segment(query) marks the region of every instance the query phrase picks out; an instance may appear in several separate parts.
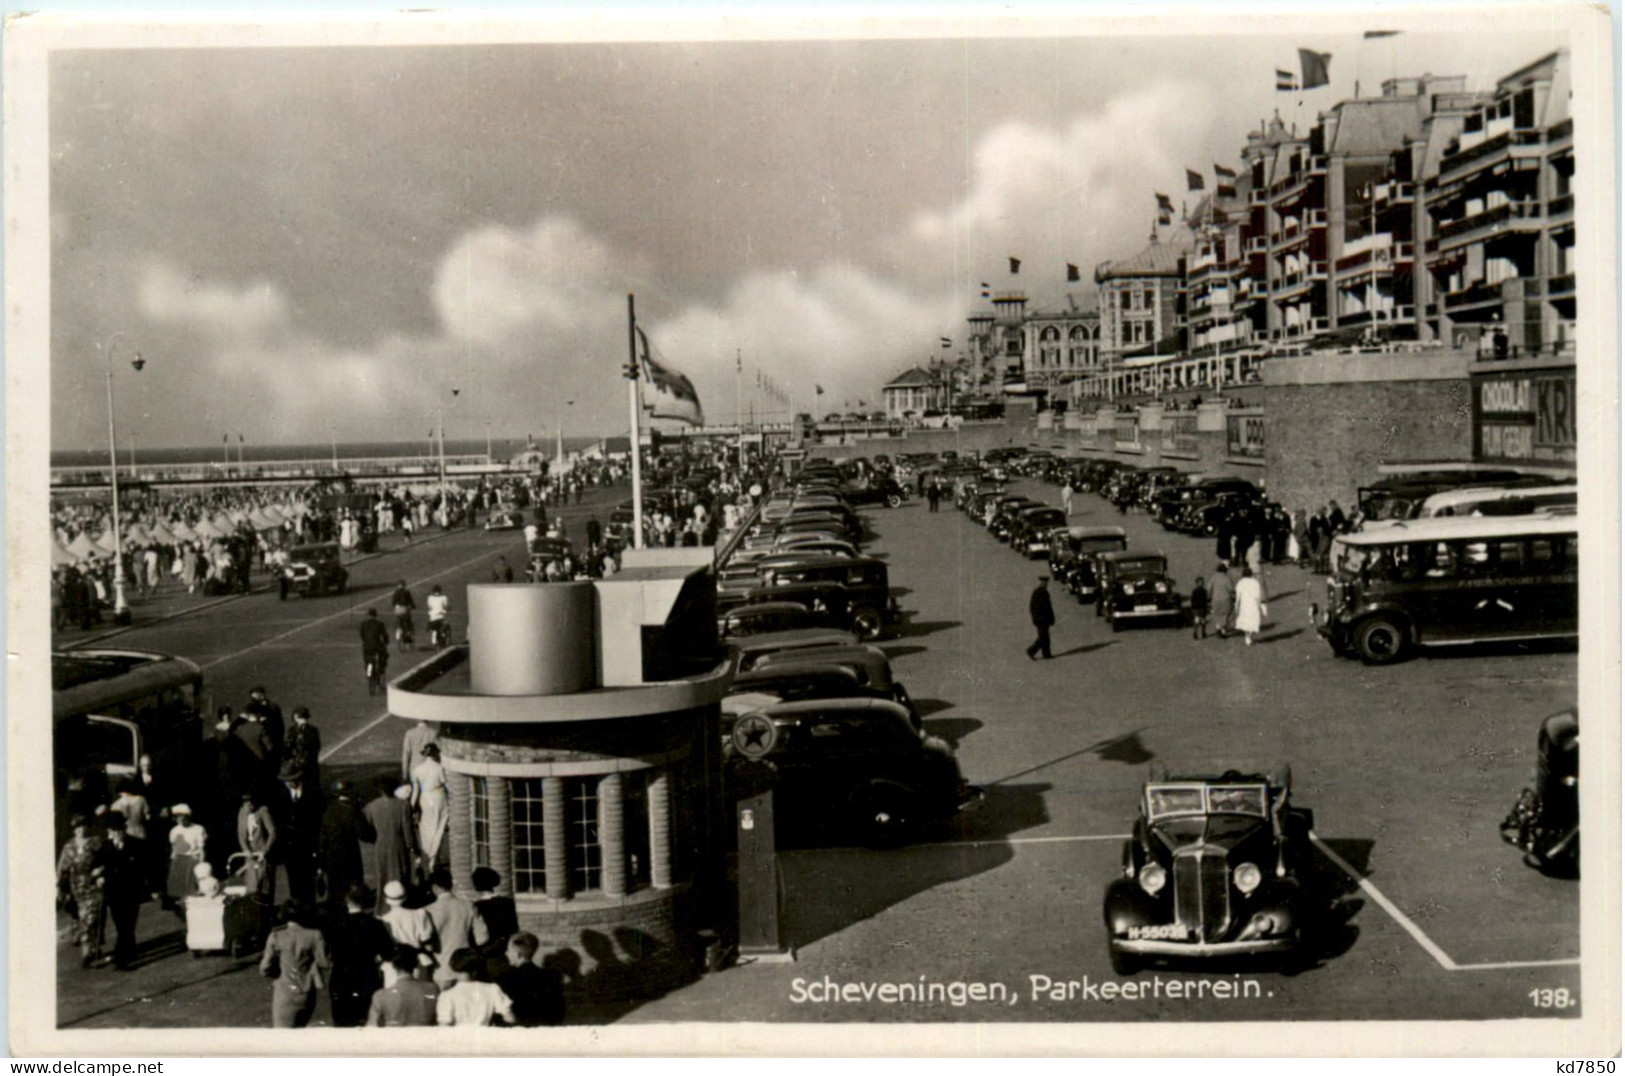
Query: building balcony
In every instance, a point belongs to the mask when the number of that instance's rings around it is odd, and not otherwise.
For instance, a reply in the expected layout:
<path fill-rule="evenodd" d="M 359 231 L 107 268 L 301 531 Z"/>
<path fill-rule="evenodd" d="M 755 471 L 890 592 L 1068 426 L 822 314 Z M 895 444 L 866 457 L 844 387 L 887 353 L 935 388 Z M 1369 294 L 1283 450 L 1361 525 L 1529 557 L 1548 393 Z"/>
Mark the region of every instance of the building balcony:
<path fill-rule="evenodd" d="M 1294 228 L 1292 231 L 1279 233 L 1273 237 L 1273 246 L 1278 251 L 1294 249 L 1307 243 L 1310 237 L 1308 231 Z"/>
<path fill-rule="evenodd" d="M 1263 205 L 1267 203 L 1268 199 L 1268 191 L 1263 188 L 1253 188 L 1249 193 L 1249 205 Z"/>
<path fill-rule="evenodd" d="M 1546 291 L 1546 297 L 1553 300 L 1573 297 L 1575 293 L 1575 274 L 1571 272 L 1550 277 L 1547 282 Z"/>
<path fill-rule="evenodd" d="M 1444 308 L 1453 314 L 1458 312 L 1492 303 L 1499 304 L 1503 300 L 1502 283 L 1491 284 L 1483 282 L 1476 282 L 1461 289 L 1444 294 Z"/>
<path fill-rule="evenodd" d="M 1244 248 L 1245 253 L 1249 255 L 1266 253 L 1268 246 L 1268 239 L 1264 236 L 1251 236 L 1246 241 Z"/>
<path fill-rule="evenodd" d="M 1472 172 L 1485 169 L 1509 157 L 1515 147 L 1537 146 L 1544 141 L 1544 134 L 1538 129 L 1515 129 L 1502 132 L 1479 143 L 1471 148 L 1448 154 L 1441 159 L 1439 169 L 1439 183 L 1445 184 Z"/>
<path fill-rule="evenodd" d="M 1376 186 L 1374 193 L 1375 204 L 1380 209 L 1385 207 L 1413 203 L 1415 196 L 1415 185 L 1409 182 L 1389 181 Z"/>
<path fill-rule="evenodd" d="M 1568 193 L 1552 198 L 1547 204 L 1546 214 L 1549 222 L 1555 224 L 1559 222 L 1559 218 L 1565 221 L 1572 220 L 1574 199 L 1572 193 Z"/>
<path fill-rule="evenodd" d="M 1460 219 L 1441 224 L 1438 231 L 1440 249 L 1445 250 L 1473 244 L 1503 233 L 1537 231 L 1543 226 L 1544 218 L 1541 203 L 1535 199 L 1501 204 Z"/>
<path fill-rule="evenodd" d="M 1310 228 L 1324 228 L 1326 225 L 1326 213 L 1324 209 L 1312 208 L 1307 213 L 1307 226 Z"/>
<path fill-rule="evenodd" d="M 1414 305 L 1405 304 L 1387 308 L 1378 308 L 1341 315 L 1337 320 L 1338 327 L 1343 328 L 1368 324 L 1389 324 L 1397 322 L 1409 322 L 1415 319 L 1416 309 Z"/>

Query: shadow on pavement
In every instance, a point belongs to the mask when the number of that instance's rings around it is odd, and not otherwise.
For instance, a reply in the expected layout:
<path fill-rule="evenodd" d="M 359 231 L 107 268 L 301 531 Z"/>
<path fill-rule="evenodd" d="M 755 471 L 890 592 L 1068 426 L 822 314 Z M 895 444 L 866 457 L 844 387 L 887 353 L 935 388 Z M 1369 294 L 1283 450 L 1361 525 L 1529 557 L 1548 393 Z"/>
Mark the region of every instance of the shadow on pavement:
<path fill-rule="evenodd" d="M 885 646 L 881 648 L 888 659 L 894 661 L 902 657 L 927 652 L 928 648 L 923 646 L 905 644 Z"/>
<path fill-rule="evenodd" d="M 1358 883 L 1327 857 L 1315 851 L 1299 859 L 1298 870 L 1310 915 L 1306 928 L 1304 965 L 1314 966 L 1347 953 L 1358 939 L 1360 928 L 1353 920 L 1365 905 Z M 1366 839 L 1323 839 L 1324 844 L 1364 878 L 1369 872 L 1369 862 L 1375 842 Z"/>
<path fill-rule="evenodd" d="M 1298 628 L 1283 632 L 1278 632 L 1268 635 L 1261 635 L 1255 639 L 1255 644 L 1266 644 L 1290 639 L 1302 634 L 1306 630 L 1302 628 Z"/>
<path fill-rule="evenodd" d="M 946 700 L 931 698 L 920 699 L 916 698 L 912 700 L 916 712 L 920 718 L 924 719 L 955 707 L 955 704 Z"/>
<path fill-rule="evenodd" d="M 1115 645 L 1117 640 L 1113 639 L 1098 643 L 1082 645 L 1054 654 L 1054 658 L 1059 658 L 1088 653 L 1106 648 Z"/>
<path fill-rule="evenodd" d="M 982 721 L 968 718 L 945 718 L 925 721 L 925 732 L 945 740 L 951 745 L 957 748 L 964 739 L 984 726 Z"/>
<path fill-rule="evenodd" d="M 911 638 L 929 635 L 942 631 L 962 626 L 962 621 L 944 620 L 942 621 L 905 621 L 897 625 L 893 630 L 894 637 L 901 638 Z"/>

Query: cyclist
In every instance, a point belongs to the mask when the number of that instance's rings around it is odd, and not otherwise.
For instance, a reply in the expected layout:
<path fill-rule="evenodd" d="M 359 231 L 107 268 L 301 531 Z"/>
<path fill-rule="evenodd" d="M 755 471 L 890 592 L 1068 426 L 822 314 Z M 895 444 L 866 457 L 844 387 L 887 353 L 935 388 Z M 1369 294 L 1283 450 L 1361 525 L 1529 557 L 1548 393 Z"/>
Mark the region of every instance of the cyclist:
<path fill-rule="evenodd" d="M 415 630 L 413 620 L 413 613 L 415 602 L 405 580 L 401 580 L 392 595 L 391 601 L 396 619 L 396 637 L 399 649 L 404 652 L 415 648 Z"/>
<path fill-rule="evenodd" d="M 426 601 L 426 612 L 432 645 L 436 649 L 442 649 L 449 644 L 450 629 L 448 616 L 449 612 L 449 596 L 443 593 L 441 586 L 436 583 Z"/>

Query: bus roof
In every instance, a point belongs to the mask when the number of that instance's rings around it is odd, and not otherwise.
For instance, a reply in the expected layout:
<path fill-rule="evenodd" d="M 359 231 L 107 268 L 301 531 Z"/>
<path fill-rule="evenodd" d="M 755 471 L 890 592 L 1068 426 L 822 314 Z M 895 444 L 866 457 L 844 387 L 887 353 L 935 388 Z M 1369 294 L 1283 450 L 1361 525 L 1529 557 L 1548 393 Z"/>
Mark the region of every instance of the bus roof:
<path fill-rule="evenodd" d="M 52 655 L 53 691 L 53 713 L 57 717 L 90 712 L 172 687 L 202 681 L 201 667 L 188 659 L 153 652 L 111 649 L 55 651 Z"/>
<path fill-rule="evenodd" d="M 1505 487 L 1499 486 L 1479 486 L 1446 490 L 1429 496 L 1421 507 L 1423 518 L 1439 514 L 1441 509 L 1454 508 L 1463 504 L 1473 504 L 1561 495 L 1577 497 L 1577 486 L 1571 483 L 1554 485 Z"/>
<path fill-rule="evenodd" d="M 1545 512 L 1524 516 L 1454 516 L 1389 522 L 1379 528 L 1338 536 L 1336 541 L 1353 546 L 1388 545 L 1423 541 L 1444 541 L 1460 539 L 1485 539 L 1525 535 L 1572 534 L 1579 530 L 1579 517 L 1575 514 L 1556 514 Z"/>

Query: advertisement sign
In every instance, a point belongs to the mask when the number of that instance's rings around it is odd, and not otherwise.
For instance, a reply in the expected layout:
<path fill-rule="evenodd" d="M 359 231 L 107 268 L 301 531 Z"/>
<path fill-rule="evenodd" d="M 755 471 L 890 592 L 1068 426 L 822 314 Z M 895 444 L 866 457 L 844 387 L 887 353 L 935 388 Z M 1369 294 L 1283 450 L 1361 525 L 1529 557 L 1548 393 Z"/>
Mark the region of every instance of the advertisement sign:
<path fill-rule="evenodd" d="M 1197 416 L 1195 412 L 1165 413 L 1163 421 L 1163 451 L 1193 455 L 1199 453 L 1199 444 L 1197 434 Z"/>
<path fill-rule="evenodd" d="M 1138 414 L 1118 415 L 1115 422 L 1115 447 L 1120 451 L 1140 451 Z"/>
<path fill-rule="evenodd" d="M 1261 414 L 1233 414 L 1226 415 L 1228 456 L 1262 459 L 1264 455 L 1265 431 L 1265 417 Z"/>
<path fill-rule="evenodd" d="M 1575 464 L 1576 436 L 1576 378 L 1574 368 L 1554 370 L 1518 371 L 1473 376 L 1474 460 L 1500 463 Z"/>

